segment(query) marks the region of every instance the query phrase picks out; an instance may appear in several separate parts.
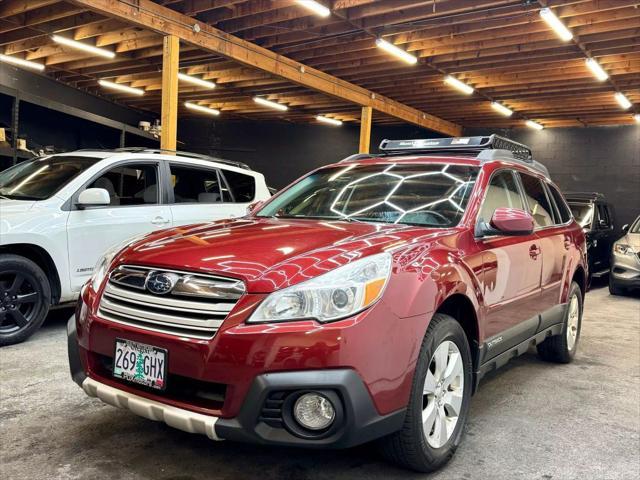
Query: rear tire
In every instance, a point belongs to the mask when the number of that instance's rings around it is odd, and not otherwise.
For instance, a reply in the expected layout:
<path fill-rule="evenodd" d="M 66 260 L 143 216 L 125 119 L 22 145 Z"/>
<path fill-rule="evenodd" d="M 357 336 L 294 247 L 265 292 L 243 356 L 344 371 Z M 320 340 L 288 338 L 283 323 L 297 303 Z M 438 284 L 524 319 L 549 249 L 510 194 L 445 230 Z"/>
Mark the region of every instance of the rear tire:
<path fill-rule="evenodd" d="M 615 281 L 613 278 L 612 274 L 610 273 L 609 277 L 609 281 L 608 285 L 610 294 L 620 296 L 618 295 L 623 295 L 626 293 L 624 289 L 623 288 L 616 285 L 615 286 Z"/>
<path fill-rule="evenodd" d="M 569 291 L 567 307 L 564 318 L 563 327 L 560 334 L 549 337 L 541 343 L 537 345 L 538 354 L 543 360 L 558 363 L 567 363 L 571 362 L 575 355 L 580 337 L 583 309 L 583 301 L 581 289 L 576 282 L 572 282 Z"/>
<path fill-rule="evenodd" d="M 2 254 L 0 258 L 0 346 L 4 346 L 19 343 L 25 340 L 38 330 L 44 321 L 48 312 L 51 300 L 51 291 L 49 282 L 43 270 L 32 261 L 22 256 L 11 254 Z"/>
<path fill-rule="evenodd" d="M 459 444 L 468 413 L 472 388 L 472 362 L 468 340 L 460 324 L 452 317 L 442 314 L 434 314 L 424 338 L 415 371 L 412 389 L 404 423 L 401 430 L 380 440 L 383 455 L 389 460 L 401 466 L 420 472 L 431 472 L 437 470 L 450 460 Z"/>

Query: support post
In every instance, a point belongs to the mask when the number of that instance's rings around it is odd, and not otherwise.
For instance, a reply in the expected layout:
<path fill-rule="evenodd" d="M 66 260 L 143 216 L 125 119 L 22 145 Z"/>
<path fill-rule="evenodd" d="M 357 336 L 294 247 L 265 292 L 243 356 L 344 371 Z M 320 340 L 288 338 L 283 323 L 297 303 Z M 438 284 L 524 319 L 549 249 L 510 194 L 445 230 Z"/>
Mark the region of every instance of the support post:
<path fill-rule="evenodd" d="M 17 163 L 18 155 L 17 147 L 18 147 L 19 121 L 20 98 L 20 94 L 21 93 L 17 92 L 13 100 L 12 111 L 12 122 L 11 126 L 12 140 L 12 165 L 15 165 Z"/>
<path fill-rule="evenodd" d="M 362 108 L 361 119 L 360 134 L 359 149 L 359 153 L 369 153 L 370 149 L 371 123 L 372 125 L 372 107 L 364 106 Z"/>
<path fill-rule="evenodd" d="M 161 148 L 168 150 L 176 150 L 177 138 L 178 94 L 178 77 L 177 77 L 179 62 L 179 38 L 174 35 L 165 35 L 163 42 L 162 92 L 161 109 L 161 123 L 162 127 L 161 138 Z"/>

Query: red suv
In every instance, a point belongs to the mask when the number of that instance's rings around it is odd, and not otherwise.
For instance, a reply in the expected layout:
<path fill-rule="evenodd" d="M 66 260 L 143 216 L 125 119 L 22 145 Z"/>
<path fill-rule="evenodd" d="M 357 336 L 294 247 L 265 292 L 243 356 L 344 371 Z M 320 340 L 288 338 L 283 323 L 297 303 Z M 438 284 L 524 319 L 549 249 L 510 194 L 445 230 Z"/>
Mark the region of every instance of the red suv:
<path fill-rule="evenodd" d="M 535 345 L 542 359 L 568 363 L 575 354 L 580 330 L 587 269 L 584 234 L 543 166 L 532 160 L 528 147 L 497 136 L 382 142 L 380 155 L 356 155 L 306 175 L 243 218 L 165 230 L 132 241 L 103 255 L 83 293 L 68 327 L 70 365 L 73 378 L 89 396 L 183 430 L 205 434 L 210 438 L 304 447 L 347 447 L 377 439 L 388 458 L 417 471 L 432 471 L 447 462 L 459 444 L 472 396 L 482 376 Z"/>

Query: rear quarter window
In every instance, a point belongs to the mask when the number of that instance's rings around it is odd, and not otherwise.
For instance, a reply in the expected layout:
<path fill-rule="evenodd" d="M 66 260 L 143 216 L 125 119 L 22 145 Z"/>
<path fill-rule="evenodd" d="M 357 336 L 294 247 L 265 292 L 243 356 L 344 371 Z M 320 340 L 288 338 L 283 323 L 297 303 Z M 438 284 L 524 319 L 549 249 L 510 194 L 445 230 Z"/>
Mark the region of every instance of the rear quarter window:
<path fill-rule="evenodd" d="M 255 178 L 252 176 L 229 170 L 223 170 L 222 172 L 227 181 L 235 202 L 242 203 L 250 202 L 254 200 L 256 187 L 255 182 Z"/>
<path fill-rule="evenodd" d="M 564 199 L 561 193 L 551 184 L 547 184 L 550 192 L 557 207 L 560 218 L 560 223 L 567 223 L 571 218 L 571 212 Z"/>

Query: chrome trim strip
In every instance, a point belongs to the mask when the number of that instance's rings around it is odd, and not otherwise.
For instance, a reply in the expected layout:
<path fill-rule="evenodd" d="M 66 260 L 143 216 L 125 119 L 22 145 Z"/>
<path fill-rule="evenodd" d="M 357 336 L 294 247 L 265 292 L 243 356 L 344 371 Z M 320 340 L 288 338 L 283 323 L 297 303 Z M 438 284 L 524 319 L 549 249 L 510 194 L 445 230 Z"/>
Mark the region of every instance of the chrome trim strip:
<path fill-rule="evenodd" d="M 174 316 L 141 310 L 133 308 L 111 301 L 107 297 L 103 297 L 100 303 L 99 309 L 109 311 L 117 315 L 152 323 L 165 324 L 173 326 L 177 326 L 183 328 L 192 328 L 200 330 L 206 330 L 217 329 L 222 325 L 223 319 L 212 319 L 204 320 Z"/>
<path fill-rule="evenodd" d="M 148 294 L 138 293 L 133 291 L 120 288 L 108 282 L 104 291 L 105 295 L 123 301 L 173 310 L 201 314 L 227 315 L 234 307 L 235 303 L 219 303 L 185 300 L 177 299 L 166 296 L 155 296 Z"/>
<path fill-rule="evenodd" d="M 199 331 L 179 326 L 177 326 L 172 329 L 172 325 L 164 325 L 160 327 L 156 327 L 157 324 L 144 321 L 127 321 L 119 318 L 115 318 L 102 310 L 99 310 L 98 314 L 101 318 L 110 322 L 140 329 L 152 332 L 156 332 L 180 337 L 204 340 L 211 340 L 214 336 L 218 329 L 214 330 L 207 334 L 204 333 L 200 334 Z"/>
<path fill-rule="evenodd" d="M 145 398 L 110 386 L 88 377 L 82 382 L 82 388 L 88 396 L 100 399 L 104 403 L 120 408 L 128 410 L 137 415 L 156 421 L 161 421 L 174 428 L 191 433 L 202 434 L 213 440 L 222 440 L 216 433 L 215 427 L 218 417 L 205 415 L 190 411 Z"/>

